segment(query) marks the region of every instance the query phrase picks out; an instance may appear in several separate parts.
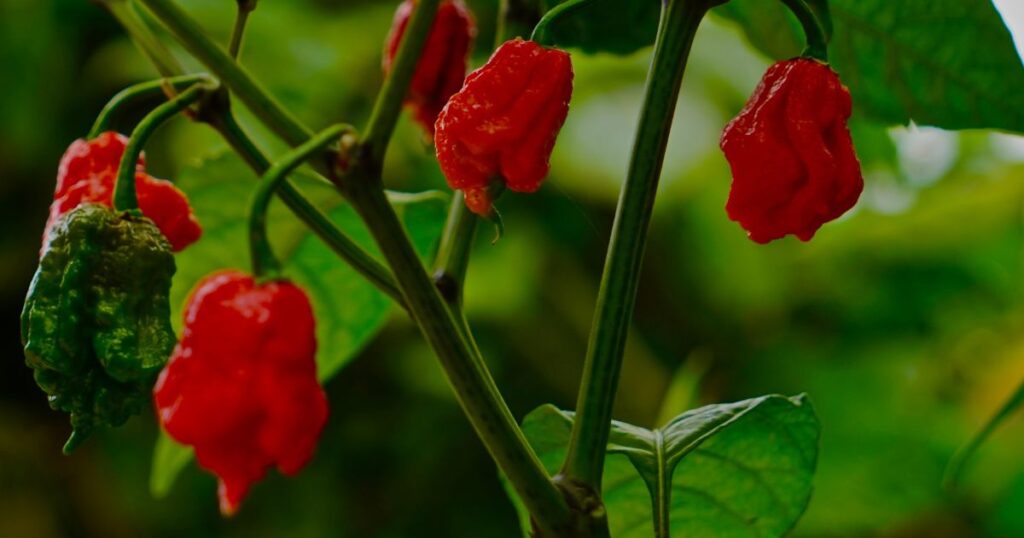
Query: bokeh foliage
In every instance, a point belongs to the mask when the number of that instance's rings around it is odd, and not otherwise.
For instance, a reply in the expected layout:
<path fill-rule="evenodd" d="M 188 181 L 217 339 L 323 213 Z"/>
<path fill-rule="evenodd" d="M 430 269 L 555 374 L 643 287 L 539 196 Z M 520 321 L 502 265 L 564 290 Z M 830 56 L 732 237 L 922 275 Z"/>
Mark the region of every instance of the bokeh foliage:
<path fill-rule="evenodd" d="M 966 470 L 960 490 L 946 492 L 939 487 L 946 461 L 1024 379 L 1024 154 L 1021 139 L 980 131 L 890 130 L 858 117 L 853 133 L 866 171 L 867 191 L 852 215 L 825 227 L 809 245 L 789 239 L 766 246 L 753 245 L 724 214 L 729 170 L 716 145 L 722 125 L 742 106 L 768 62 L 725 17 L 712 17 L 697 37 L 668 157 L 615 416 L 651 428 L 689 407 L 771 393 L 809 393 L 823 428 L 815 493 L 795 536 L 1010 536 L 1024 534 L 1024 428 L 1019 417 L 1004 424 Z M 414 327 L 393 310 L 393 322 L 327 385 L 332 417 L 316 458 L 297 479 L 271 478 L 255 488 L 246 508 L 232 521 L 218 519 L 212 478 L 189 466 L 164 500 L 151 498 L 147 482 L 157 426 L 148 414 L 101 435 L 69 459 L 59 454 L 66 418 L 49 411 L 21 359 L 16 318 L 34 265 L 58 159 L 69 142 L 87 131 L 93 115 L 118 88 L 155 74 L 107 15 L 83 0 L 1 0 L 0 55 L 7 76 L 0 88 L 0 200 L 6 221 L 0 240 L 0 297 L 5 361 L 0 361 L 0 536 L 519 536 L 517 521 L 493 469 Z M 538 195 L 502 199 L 507 236 L 494 247 L 482 236 L 470 271 L 467 307 L 485 353 L 518 418 L 545 402 L 572 408 L 611 218 L 635 126 L 649 49 L 624 57 L 575 55 L 576 93 L 548 183 Z M 395 2 L 294 0 L 262 3 L 252 20 L 243 60 L 271 91 L 315 128 L 340 120 L 361 124 L 380 83 L 380 51 Z M 183 179 L 225 149 L 214 132 L 181 120 L 162 131 L 147 153 L 155 175 Z M 405 191 L 441 189 L 444 181 L 414 124 L 401 123 L 386 168 L 388 188 Z M 219 39 L 227 40 L 233 1 L 187 0 L 181 2 Z M 475 64 L 489 55 L 495 1 L 469 1 L 481 26 Z M 283 148 L 259 129 L 257 138 L 273 153 Z"/>

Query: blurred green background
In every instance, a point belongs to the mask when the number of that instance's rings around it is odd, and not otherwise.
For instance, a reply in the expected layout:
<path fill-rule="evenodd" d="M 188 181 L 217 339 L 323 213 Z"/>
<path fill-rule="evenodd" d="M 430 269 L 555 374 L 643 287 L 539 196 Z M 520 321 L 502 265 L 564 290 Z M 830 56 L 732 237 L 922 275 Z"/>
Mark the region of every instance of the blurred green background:
<path fill-rule="evenodd" d="M 1000 428 L 967 469 L 961 488 L 948 493 L 939 486 L 946 461 L 1024 380 L 1024 138 L 984 131 L 952 133 L 926 128 L 888 129 L 857 119 L 853 127 L 867 182 L 858 207 L 806 244 L 790 239 L 763 246 L 752 244 L 722 210 L 729 188 L 729 170 L 716 145 L 721 128 L 746 100 L 767 64 L 728 22 L 712 16 L 698 36 L 670 146 L 617 406 L 617 418 L 650 427 L 688 407 L 773 393 L 809 393 L 822 420 L 823 434 L 815 494 L 794 536 L 1024 536 L 1024 424 L 1019 416 Z M 0 274 L 0 536 L 355 536 L 519 536 L 516 518 L 490 461 L 466 422 L 415 327 L 399 315 L 326 386 L 333 413 L 314 460 L 296 479 L 269 475 L 234 519 L 222 520 L 217 513 L 214 479 L 191 465 L 163 500 L 149 494 L 149 471 L 157 428 L 151 413 L 97 436 L 70 458 L 59 453 L 68 429 L 66 417 L 50 411 L 22 361 L 17 318 L 35 263 L 59 157 L 72 140 L 85 134 L 103 103 L 121 87 L 156 75 L 110 18 L 85 0 L 0 0 L 0 209 L 3 215 Z M 536 196 L 508 196 L 500 202 L 508 234 L 494 247 L 482 233 L 469 276 L 468 311 L 490 365 L 518 418 L 544 402 L 572 408 L 615 200 L 624 173 L 650 50 L 625 58 L 575 54 L 576 87 L 570 115 L 556 149 L 550 179 Z M 342 120 L 361 124 L 380 84 L 380 51 L 396 1 L 267 0 L 252 18 L 243 61 L 284 102 L 315 128 Z M 224 149 L 210 129 L 180 119 L 149 144 L 150 171 L 174 179 Z M 389 154 L 386 181 L 393 190 L 443 189 L 443 179 L 416 126 L 404 116 Z M 182 0 L 217 40 L 227 40 L 234 1 Z M 497 1 L 468 0 L 481 27 L 474 66 L 487 59 Z M 265 148 L 280 151 L 271 136 L 256 131 Z"/>

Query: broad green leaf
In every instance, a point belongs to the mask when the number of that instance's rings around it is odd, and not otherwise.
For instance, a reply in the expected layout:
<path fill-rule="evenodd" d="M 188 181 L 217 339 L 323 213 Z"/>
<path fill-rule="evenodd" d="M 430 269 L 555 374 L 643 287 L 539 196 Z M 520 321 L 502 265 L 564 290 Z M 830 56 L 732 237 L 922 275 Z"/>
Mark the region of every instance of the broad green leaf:
<path fill-rule="evenodd" d="M 284 274 L 303 288 L 310 297 L 317 323 L 317 377 L 323 382 L 335 375 L 385 324 L 392 309 L 392 302 L 337 256 L 281 203 L 276 202 L 271 206 L 268 224 L 271 240 L 284 265 Z M 192 288 L 203 277 L 215 271 L 230 268 L 249 270 L 246 215 L 255 177 L 235 155 L 224 154 L 182 171 L 178 183 L 187 193 L 204 231 L 202 239 L 177 256 L 178 270 L 172 288 L 172 319 L 180 330 L 182 310 Z M 447 196 L 438 191 L 414 195 L 398 194 L 391 198 L 418 252 L 424 257 L 432 251 L 439 237 L 446 216 Z M 354 240 L 369 251 L 376 253 L 370 234 L 352 209 L 331 188 L 298 174 L 297 185 Z M 151 483 L 152 492 L 158 496 L 166 494 L 178 473 L 190 459 L 191 449 L 178 445 L 161 433 L 154 456 Z"/>
<path fill-rule="evenodd" d="M 944 481 L 947 487 L 955 487 L 966 464 L 982 445 L 991 435 L 999 425 L 1024 406 L 1024 381 L 1007 401 L 987 422 L 969 442 L 957 452 L 947 467 Z"/>
<path fill-rule="evenodd" d="M 612 538 L 637 538 L 655 536 L 716 537 L 761 537 L 782 536 L 794 526 L 808 504 L 817 456 L 819 425 L 811 405 L 803 395 L 794 397 L 769 396 L 728 404 L 710 405 L 681 414 L 660 429 L 651 430 L 613 421 L 603 482 L 603 493 Z M 523 431 L 550 473 L 556 472 L 563 460 L 575 415 L 546 404 L 525 417 Z"/>
<path fill-rule="evenodd" d="M 829 59 L 850 89 L 857 110 L 878 121 L 891 124 L 917 123 L 951 129 L 987 128 L 1024 132 L 1024 68 L 1009 31 L 989 0 L 829 0 L 834 29 Z M 796 56 L 805 44 L 802 31 L 780 2 L 759 0 L 733 0 L 715 11 L 738 23 L 753 45 L 772 58 L 783 59 Z"/>
<path fill-rule="evenodd" d="M 548 18 L 544 34 L 537 37 L 541 43 L 567 48 L 577 48 L 589 53 L 603 52 L 624 55 L 653 44 L 656 35 L 661 6 L 660 0 L 543 0 L 543 6 Z"/>

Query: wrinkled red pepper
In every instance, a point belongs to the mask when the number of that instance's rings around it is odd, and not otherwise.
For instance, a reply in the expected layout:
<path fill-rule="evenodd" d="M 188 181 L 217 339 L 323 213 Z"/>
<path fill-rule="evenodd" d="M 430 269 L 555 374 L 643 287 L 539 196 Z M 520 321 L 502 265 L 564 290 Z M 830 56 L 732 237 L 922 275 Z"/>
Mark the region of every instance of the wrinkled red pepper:
<path fill-rule="evenodd" d="M 485 65 L 468 76 L 462 89 L 451 98 L 436 122 L 435 143 L 440 166 L 452 188 L 464 190 L 468 207 L 477 214 L 488 215 L 492 202 L 487 188 L 490 181 L 499 178 L 514 192 L 535 192 L 548 173 L 550 156 L 558 134 L 566 118 L 572 91 L 573 72 L 568 53 L 516 38 L 500 46 Z"/>
<path fill-rule="evenodd" d="M 428 134 L 433 135 L 435 121 L 448 99 L 461 88 L 467 72 L 468 57 L 476 31 L 474 19 L 461 0 L 444 0 L 440 5 L 429 36 L 420 57 L 404 104 L 412 111 L 416 121 L 421 124 Z M 398 8 L 386 43 L 383 65 L 385 74 L 389 73 L 415 4 L 415 0 L 405 0 Z"/>
<path fill-rule="evenodd" d="M 127 138 L 115 132 L 106 132 L 91 140 L 80 139 L 73 142 L 61 159 L 54 196 L 44 234 L 44 246 L 50 231 L 60 217 L 84 203 L 98 203 L 112 208 L 113 194 L 119 164 L 127 144 Z M 170 182 L 146 175 L 144 159 L 140 157 L 137 167 L 136 184 L 139 208 L 145 216 L 152 220 L 168 240 L 175 252 L 180 251 L 200 238 L 202 230 L 189 205 L 187 197 Z"/>
<path fill-rule="evenodd" d="M 778 62 L 770 68 L 743 111 L 727 125 L 721 139 L 721 147 L 731 166 L 733 181 L 726 209 L 730 219 L 739 222 L 754 242 L 765 243 L 792 234 L 804 241 L 809 241 L 823 224 L 837 218 L 854 206 L 863 188 L 861 169 L 847 125 L 852 106 L 849 92 L 829 66 L 816 60 L 802 58 Z"/>
<path fill-rule="evenodd" d="M 199 465 L 219 476 L 220 510 L 228 516 L 236 511 L 252 484 L 262 478 L 271 465 L 287 476 L 297 473 L 310 459 L 327 417 L 327 399 L 317 380 L 315 358 L 316 345 L 314 316 L 307 295 L 295 285 L 281 280 L 259 284 L 249 275 L 236 271 L 223 271 L 208 276 L 196 286 L 187 304 L 182 335 L 165 369 L 161 373 L 154 389 L 154 401 L 161 424 L 173 439 L 194 447 Z"/>

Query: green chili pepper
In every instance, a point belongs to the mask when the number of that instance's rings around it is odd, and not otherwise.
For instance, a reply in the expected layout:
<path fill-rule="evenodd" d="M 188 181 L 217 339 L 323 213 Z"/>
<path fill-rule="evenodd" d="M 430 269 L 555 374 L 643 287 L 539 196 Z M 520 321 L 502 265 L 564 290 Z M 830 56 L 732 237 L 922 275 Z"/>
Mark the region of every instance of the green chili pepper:
<path fill-rule="evenodd" d="M 28 367 L 33 368 L 38 385 L 47 393 L 53 409 L 70 413 L 73 432 L 63 450 L 70 453 L 96 426 L 118 426 L 138 412 L 149 398 L 153 382 L 177 342 L 169 321 L 169 292 L 175 264 L 169 243 L 153 223 L 135 212 L 117 213 L 101 205 L 85 204 L 63 216 L 53 230 L 29 290 L 22 316 L 22 338 Z"/>

